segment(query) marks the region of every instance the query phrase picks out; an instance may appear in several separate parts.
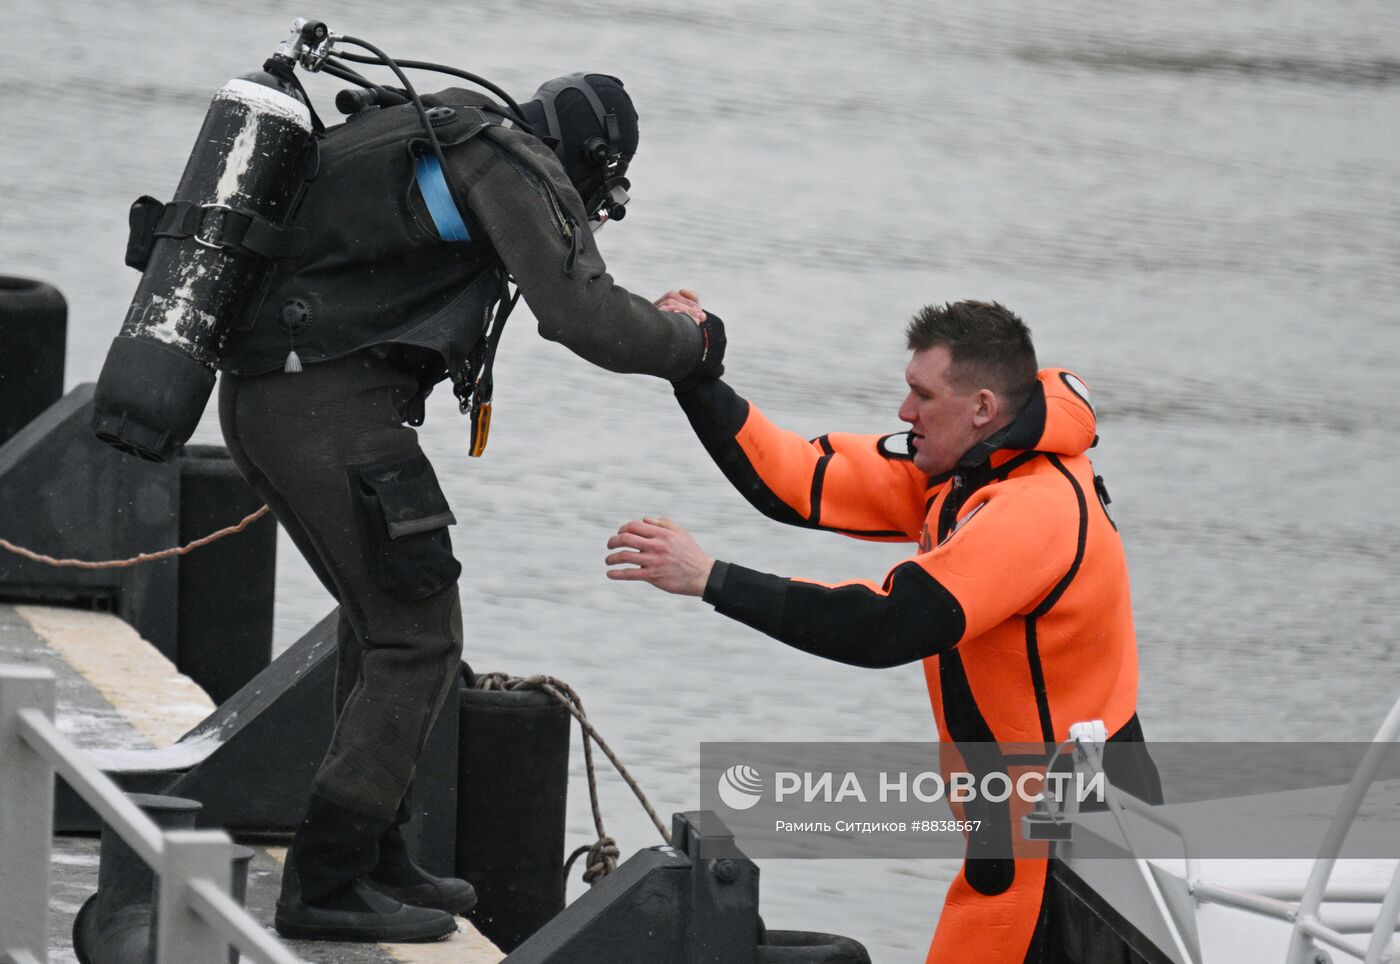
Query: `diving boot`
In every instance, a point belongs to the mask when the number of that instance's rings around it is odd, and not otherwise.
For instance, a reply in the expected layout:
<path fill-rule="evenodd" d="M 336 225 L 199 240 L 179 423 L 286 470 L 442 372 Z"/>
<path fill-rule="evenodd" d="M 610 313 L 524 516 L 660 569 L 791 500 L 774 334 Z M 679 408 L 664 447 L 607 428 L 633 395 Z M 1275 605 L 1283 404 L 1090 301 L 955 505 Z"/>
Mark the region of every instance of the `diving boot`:
<path fill-rule="evenodd" d="M 366 883 L 381 894 L 410 906 L 435 909 L 452 914 L 465 914 L 477 905 L 477 896 L 471 884 L 463 879 L 438 877 L 427 872 L 413 860 L 398 826 L 394 825 L 384 832 L 379 841 L 379 864 L 369 873 Z"/>
<path fill-rule="evenodd" d="M 291 939 L 361 942 L 421 942 L 441 939 L 456 931 L 455 919 L 445 911 L 406 905 L 369 887 L 363 878 L 378 864 L 379 838 L 392 821 L 369 817 L 312 793 L 306 818 L 302 821 L 288 852 L 274 922 L 278 934 Z"/>
<path fill-rule="evenodd" d="M 290 895 L 285 885 L 275 913 L 274 924 L 278 934 L 287 939 L 351 942 L 415 943 L 441 940 L 457 931 L 456 919 L 444 911 L 406 905 L 374 890 L 362 880 L 356 880 L 317 900 L 314 904 L 303 902 L 298 895 Z"/>

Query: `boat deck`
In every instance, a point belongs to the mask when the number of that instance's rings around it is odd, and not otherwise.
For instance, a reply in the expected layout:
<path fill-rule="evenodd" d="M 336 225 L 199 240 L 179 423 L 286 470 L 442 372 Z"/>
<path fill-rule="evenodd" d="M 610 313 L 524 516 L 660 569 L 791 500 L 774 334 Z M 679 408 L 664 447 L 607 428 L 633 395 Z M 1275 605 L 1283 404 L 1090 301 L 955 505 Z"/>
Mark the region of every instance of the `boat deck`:
<path fill-rule="evenodd" d="M 1277 910 L 1279 902 L 1297 903 L 1314 868 L 1313 858 L 1248 856 L 1197 858 L 1194 875 L 1190 874 L 1179 836 L 1139 818 L 1130 823 L 1142 864 L 1130 856 L 1112 813 L 1092 813 L 1075 817 L 1074 840 L 1056 846 L 1057 874 L 1070 891 L 1104 918 L 1148 961 L 1178 964 L 1285 964 L 1294 923 L 1210 899 L 1208 889 L 1254 895 Z M 1224 842 L 1234 835 L 1236 852 L 1251 852 L 1251 838 L 1265 839 L 1273 829 L 1312 825 L 1319 839 L 1345 788 L 1328 787 L 1153 808 L 1160 816 L 1182 828 L 1204 852 L 1227 852 Z M 1318 917 L 1364 952 L 1375 928 L 1383 896 L 1397 873 L 1397 857 L 1341 857 L 1334 862 Z M 1345 852 L 1395 854 L 1400 837 L 1400 786 L 1391 781 L 1374 785 Z M 1400 959 L 1400 941 L 1391 922 L 1390 960 Z M 1330 948 L 1333 961 L 1360 960 Z M 1161 901 L 1147 881 L 1143 869 L 1152 876 Z M 1173 930 L 1188 954 L 1180 953 Z"/>

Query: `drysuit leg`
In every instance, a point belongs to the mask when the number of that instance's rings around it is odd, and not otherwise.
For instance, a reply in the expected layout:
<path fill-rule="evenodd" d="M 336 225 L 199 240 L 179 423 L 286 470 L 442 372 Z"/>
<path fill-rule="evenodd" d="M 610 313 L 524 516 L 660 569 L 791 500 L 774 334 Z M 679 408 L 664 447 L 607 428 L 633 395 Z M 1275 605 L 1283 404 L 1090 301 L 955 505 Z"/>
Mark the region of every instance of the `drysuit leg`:
<path fill-rule="evenodd" d="M 400 542 L 389 535 L 385 515 L 415 531 L 446 507 L 412 429 L 401 424 L 403 408 L 417 389 L 416 381 L 365 351 L 340 360 L 308 366 L 304 373 L 223 377 L 219 412 L 231 453 L 252 486 L 265 499 L 342 606 L 336 725 L 331 745 L 313 783 L 313 795 L 329 805 L 313 812 L 347 811 L 376 836 L 392 821 L 436 714 L 458 672 L 462 643 L 461 612 L 455 582 L 458 570 L 444 528 L 415 532 L 412 541 Z M 375 847 L 364 848 L 365 860 L 373 861 Z M 416 505 L 427 507 L 414 519 Z"/>
<path fill-rule="evenodd" d="M 1039 964 L 1043 952 L 1042 921 L 1047 889 L 1048 859 L 1024 858 L 1014 861 L 1014 876 L 1009 887 L 999 893 L 989 894 L 980 891 L 968 881 L 969 861 L 964 863 L 948 892 L 925 964 L 950 964 L 963 961 L 976 961 L 980 964 Z M 975 861 L 972 867 L 973 878 L 977 878 L 978 869 Z"/>
<path fill-rule="evenodd" d="M 1067 960 L 1050 920 L 1055 890 L 1050 878 L 1049 859 L 1052 845 L 1024 840 L 1020 833 L 1021 821 L 1030 808 L 1029 802 L 1014 796 L 1001 817 L 1015 860 L 995 859 L 965 860 L 948 893 L 925 964 L 974 960 L 982 964 L 1055 964 Z M 1160 779 L 1149 752 L 1136 714 L 1104 746 L 1104 765 L 1110 784 L 1154 805 L 1164 801 Z M 1090 799 L 1080 806 L 1085 812 L 1105 808 Z M 955 747 L 949 747 L 949 759 L 963 761 Z"/>

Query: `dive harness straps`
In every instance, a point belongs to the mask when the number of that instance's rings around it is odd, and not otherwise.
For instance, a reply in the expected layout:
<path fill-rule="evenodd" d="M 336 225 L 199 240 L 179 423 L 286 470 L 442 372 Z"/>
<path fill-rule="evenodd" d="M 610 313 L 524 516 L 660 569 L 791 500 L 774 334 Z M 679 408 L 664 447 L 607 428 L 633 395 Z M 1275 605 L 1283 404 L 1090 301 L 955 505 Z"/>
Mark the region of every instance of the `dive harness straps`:
<path fill-rule="evenodd" d="M 164 237 L 178 239 L 193 238 L 196 243 L 211 248 L 242 250 L 267 259 L 296 258 L 306 247 L 306 234 L 301 228 L 279 226 L 252 212 L 219 204 L 202 205 L 189 201 L 177 201 L 165 204 L 150 196 L 142 196 L 132 204 L 129 219 L 130 227 L 125 264 L 144 272 L 157 239 Z"/>
<path fill-rule="evenodd" d="M 519 286 L 508 299 L 504 297 L 508 287 L 507 280 L 503 280 L 500 306 L 486 335 L 472 352 L 465 370 L 454 377 L 454 393 L 459 402 L 459 411 L 470 416 L 471 437 L 469 455 L 478 458 L 484 453 L 490 430 L 493 387 L 492 367 L 504 326 L 520 297 Z"/>
<path fill-rule="evenodd" d="M 484 453 L 488 440 L 491 420 L 493 387 L 492 369 L 499 341 L 506 321 L 521 296 L 518 287 L 508 299 L 508 282 L 503 279 L 500 304 L 489 329 L 468 358 L 466 368 L 454 377 L 454 393 L 458 400 L 460 412 L 470 416 L 470 435 L 469 456 L 479 457 Z M 471 242 L 471 236 L 452 194 L 437 156 L 431 152 L 419 156 L 416 167 L 416 179 L 420 192 L 440 238 L 447 242 Z"/>
<path fill-rule="evenodd" d="M 443 241 L 456 242 L 470 242 L 471 238 L 460 211 L 454 201 L 438 159 L 433 153 L 426 153 L 417 158 L 416 179 L 423 199 L 440 237 Z"/>

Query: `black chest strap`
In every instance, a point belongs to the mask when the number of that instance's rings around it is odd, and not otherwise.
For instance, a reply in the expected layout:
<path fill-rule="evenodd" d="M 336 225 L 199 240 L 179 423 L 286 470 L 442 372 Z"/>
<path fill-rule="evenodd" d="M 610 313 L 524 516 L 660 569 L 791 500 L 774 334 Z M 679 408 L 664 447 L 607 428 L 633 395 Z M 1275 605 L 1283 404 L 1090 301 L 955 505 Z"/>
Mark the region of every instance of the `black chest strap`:
<path fill-rule="evenodd" d="M 493 382 L 492 370 L 499 343 L 506 321 L 518 302 L 521 293 L 518 285 L 513 293 L 509 293 L 509 279 L 503 279 L 501 301 L 488 332 L 472 351 L 464 370 L 452 373 L 455 394 L 461 412 L 470 416 L 471 443 L 468 454 L 477 458 L 484 453 L 489 435 L 492 408 Z"/>

